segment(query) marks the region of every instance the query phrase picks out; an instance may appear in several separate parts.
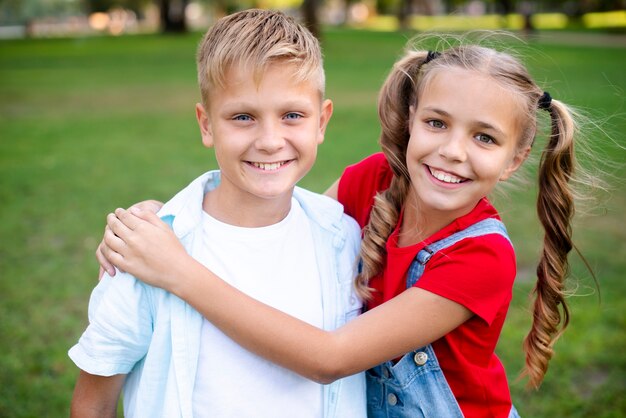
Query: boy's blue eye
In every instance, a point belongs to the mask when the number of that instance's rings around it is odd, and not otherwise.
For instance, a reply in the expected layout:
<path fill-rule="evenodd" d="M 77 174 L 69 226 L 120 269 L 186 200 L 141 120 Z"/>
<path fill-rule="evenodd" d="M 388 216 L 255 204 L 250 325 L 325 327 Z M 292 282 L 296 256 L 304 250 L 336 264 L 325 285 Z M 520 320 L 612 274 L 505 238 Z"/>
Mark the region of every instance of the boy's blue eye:
<path fill-rule="evenodd" d="M 292 120 L 298 119 L 302 117 L 303 116 L 298 113 L 292 112 L 290 112 L 285 115 L 285 119 Z"/>
<path fill-rule="evenodd" d="M 244 114 L 240 114 L 233 117 L 233 120 L 242 121 L 247 121 L 251 120 L 251 117 L 248 115 Z"/>

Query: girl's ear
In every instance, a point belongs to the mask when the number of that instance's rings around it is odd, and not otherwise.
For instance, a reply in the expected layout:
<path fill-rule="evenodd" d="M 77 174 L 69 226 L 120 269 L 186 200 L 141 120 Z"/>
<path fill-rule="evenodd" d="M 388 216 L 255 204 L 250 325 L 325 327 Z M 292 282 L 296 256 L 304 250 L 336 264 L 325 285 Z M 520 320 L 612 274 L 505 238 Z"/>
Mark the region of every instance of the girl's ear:
<path fill-rule="evenodd" d="M 517 152 L 516 154 L 505 169 L 500 177 L 500 181 L 505 181 L 509 179 L 519 168 L 528 157 L 532 148 L 529 146 Z"/>
<path fill-rule="evenodd" d="M 201 103 L 196 103 L 196 116 L 198 124 L 200 129 L 202 140 L 203 145 L 208 148 L 213 147 L 213 138 L 212 129 L 209 117 L 207 112 L 205 108 Z"/>
<path fill-rule="evenodd" d="M 408 120 L 409 134 L 412 130 L 412 127 L 415 115 L 415 105 L 411 105 L 410 107 L 409 105 L 409 122 Z"/>

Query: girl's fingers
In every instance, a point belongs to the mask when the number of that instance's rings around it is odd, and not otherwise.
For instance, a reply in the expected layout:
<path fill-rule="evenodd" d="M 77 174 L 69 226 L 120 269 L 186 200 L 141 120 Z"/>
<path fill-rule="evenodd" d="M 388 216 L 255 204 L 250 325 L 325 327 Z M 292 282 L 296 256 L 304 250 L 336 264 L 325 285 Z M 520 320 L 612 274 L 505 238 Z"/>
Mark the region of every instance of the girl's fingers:
<path fill-rule="evenodd" d="M 104 255 L 101 248 L 105 245 L 103 240 L 99 245 L 96 251 L 96 258 L 100 265 L 99 272 L 99 280 L 101 279 L 105 271 L 112 277 L 115 275 L 115 268 Z M 105 232 L 106 234 L 106 229 Z"/>
<path fill-rule="evenodd" d="M 101 247 L 101 251 L 104 257 L 112 264 L 120 269 L 120 271 L 125 271 L 124 258 L 123 256 L 109 245 L 108 246 L 107 241 L 118 240 L 120 239 L 116 237 L 110 232 L 108 237 L 105 233 L 105 239 Z M 114 238 L 111 238 L 112 235 Z"/>
<path fill-rule="evenodd" d="M 107 221 L 107 226 L 114 234 L 123 239 L 130 233 L 132 229 L 125 224 L 115 213 L 108 214 L 106 219 Z M 106 235 L 106 229 L 105 232 Z"/>
<path fill-rule="evenodd" d="M 110 263 L 116 265 L 115 260 L 110 258 L 110 254 L 113 252 L 117 253 L 123 256 L 123 252 L 126 248 L 126 245 L 122 237 L 117 234 L 114 229 L 107 227 L 104 234 L 103 241 L 100 248 L 104 256 L 108 261 Z"/>
<path fill-rule="evenodd" d="M 134 230 L 142 223 L 142 219 L 139 218 L 133 215 L 131 212 L 121 208 L 115 210 L 114 214 L 129 230 Z"/>
<path fill-rule="evenodd" d="M 156 213 L 160 210 L 163 205 L 163 203 L 159 201 L 153 200 L 148 200 L 140 202 L 139 202 L 135 204 L 128 209 L 131 210 L 134 208 L 138 208 L 143 211 L 146 211 Z"/>
<path fill-rule="evenodd" d="M 132 207 L 128 210 L 131 214 L 153 225 L 163 229 L 169 229 L 166 223 L 162 221 L 160 217 L 154 212 L 145 210 L 140 210 L 142 209 L 136 207 Z"/>

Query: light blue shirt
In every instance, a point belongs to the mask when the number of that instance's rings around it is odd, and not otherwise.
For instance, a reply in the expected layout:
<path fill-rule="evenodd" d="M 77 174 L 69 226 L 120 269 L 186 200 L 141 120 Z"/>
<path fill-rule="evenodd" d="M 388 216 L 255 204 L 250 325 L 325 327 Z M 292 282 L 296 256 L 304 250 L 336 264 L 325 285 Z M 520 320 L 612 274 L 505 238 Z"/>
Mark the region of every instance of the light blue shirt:
<path fill-rule="evenodd" d="M 124 415 L 131 417 L 192 417 L 192 397 L 199 353 L 202 317 L 196 310 L 177 297 L 161 289 L 147 285 L 128 274 L 119 272 L 114 279 L 105 275 L 92 293 L 89 305 L 89 325 L 77 344 L 69 350 L 69 355 L 79 368 L 91 374 L 105 376 L 128 374 L 124 388 Z M 323 316 L 324 329 L 330 330 L 339 327 L 360 313 L 362 304 L 353 291 L 353 283 L 360 240 L 360 229 L 353 219 L 344 214 L 340 204 L 329 198 L 295 187 L 294 196 L 310 219 L 322 292 Z M 203 174 L 163 206 L 159 215 L 171 224 L 174 231 L 187 251 L 194 257 L 202 247 L 202 203 L 204 195 L 218 185 L 220 180 L 219 170 Z M 358 373 L 323 387 L 324 418 L 366 417 L 365 386 L 364 373 Z"/>

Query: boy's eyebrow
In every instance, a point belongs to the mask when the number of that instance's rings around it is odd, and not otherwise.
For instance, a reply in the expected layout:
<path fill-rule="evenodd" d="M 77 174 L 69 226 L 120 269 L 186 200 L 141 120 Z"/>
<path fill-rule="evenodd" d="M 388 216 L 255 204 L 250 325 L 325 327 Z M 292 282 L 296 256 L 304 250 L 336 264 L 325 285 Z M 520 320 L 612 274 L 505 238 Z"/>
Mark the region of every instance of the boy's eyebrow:
<path fill-rule="evenodd" d="M 312 107 L 312 104 L 310 100 L 302 100 L 295 99 L 287 101 L 282 105 L 287 108 L 307 108 Z"/>
<path fill-rule="evenodd" d="M 280 103 L 280 107 L 286 109 L 296 109 L 309 108 L 313 107 L 312 103 L 308 100 L 303 100 L 295 99 L 289 100 Z M 246 100 L 239 100 L 228 103 L 222 105 L 223 108 L 229 111 L 233 109 L 239 109 L 244 108 L 249 109 L 253 109 L 259 105 L 258 103 L 245 101 Z M 260 107 L 264 107 L 262 104 Z"/>
<path fill-rule="evenodd" d="M 475 124 L 482 129 L 491 130 L 495 132 L 500 135 L 504 135 L 504 133 L 501 129 L 494 125 L 487 122 L 481 121 L 476 121 Z M 438 108 L 430 107 L 424 107 L 423 110 L 428 111 L 439 114 L 444 117 L 450 117 L 450 114 L 444 110 Z"/>

